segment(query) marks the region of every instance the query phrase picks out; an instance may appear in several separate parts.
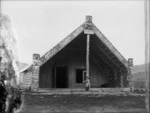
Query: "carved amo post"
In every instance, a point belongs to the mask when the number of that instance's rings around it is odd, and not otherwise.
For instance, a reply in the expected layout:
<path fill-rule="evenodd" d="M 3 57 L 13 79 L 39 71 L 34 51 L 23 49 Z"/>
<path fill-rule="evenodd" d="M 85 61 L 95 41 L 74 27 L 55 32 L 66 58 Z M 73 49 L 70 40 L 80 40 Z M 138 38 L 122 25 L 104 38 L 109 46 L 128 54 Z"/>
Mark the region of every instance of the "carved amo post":
<path fill-rule="evenodd" d="M 133 58 L 129 58 L 128 61 L 128 78 L 127 76 L 128 80 L 127 78 L 128 82 L 128 86 L 132 92 L 133 91 L 134 91 L 133 83 L 132 78 L 132 74 L 133 62 Z"/>
<path fill-rule="evenodd" d="M 32 75 L 32 79 L 31 90 L 34 91 L 38 91 L 39 85 L 39 69 L 40 59 L 40 55 L 38 54 L 33 54 L 33 66 L 32 70 L 33 68 L 32 72 L 33 71 Z"/>

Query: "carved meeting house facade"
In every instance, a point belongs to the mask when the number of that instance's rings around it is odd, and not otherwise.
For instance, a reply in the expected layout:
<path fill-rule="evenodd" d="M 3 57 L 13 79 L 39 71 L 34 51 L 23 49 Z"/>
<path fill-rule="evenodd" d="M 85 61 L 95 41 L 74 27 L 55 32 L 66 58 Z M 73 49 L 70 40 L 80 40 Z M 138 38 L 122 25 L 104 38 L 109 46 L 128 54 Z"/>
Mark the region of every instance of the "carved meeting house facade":
<path fill-rule="evenodd" d="M 86 79 L 90 78 L 91 88 L 126 88 L 132 86 L 131 79 L 131 70 L 133 63 L 133 58 L 129 58 L 127 61 L 119 52 L 108 40 L 93 23 L 91 16 L 86 16 L 86 21 L 80 26 L 49 51 L 42 56 L 38 54 L 33 54 L 33 64 L 23 71 L 21 72 L 23 85 L 27 87 L 31 87 L 32 89 L 47 88 L 84 88 Z"/>

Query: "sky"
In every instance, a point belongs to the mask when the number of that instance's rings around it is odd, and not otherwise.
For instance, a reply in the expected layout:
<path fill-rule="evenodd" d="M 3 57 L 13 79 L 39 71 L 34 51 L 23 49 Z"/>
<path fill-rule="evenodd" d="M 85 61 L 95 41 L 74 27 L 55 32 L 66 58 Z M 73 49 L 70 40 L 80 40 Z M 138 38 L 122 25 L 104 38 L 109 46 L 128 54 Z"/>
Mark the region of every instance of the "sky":
<path fill-rule="evenodd" d="M 48 0 L 43 1 L 38 0 L 36 1 L 1 1 L 1 12 L 4 14 L 9 16 L 12 24 L 17 41 L 19 61 L 30 64 L 32 61 L 32 57 L 33 53 L 37 53 L 41 55 L 41 57 L 45 53 L 52 48 L 83 23 L 85 22 L 85 16 L 90 14 L 93 18 L 93 22 L 114 46 L 126 59 L 133 58 L 134 65 L 144 64 L 145 60 L 145 40 L 144 33 L 145 28 L 144 23 L 145 23 L 144 12 L 144 1 L 46 1 Z"/>

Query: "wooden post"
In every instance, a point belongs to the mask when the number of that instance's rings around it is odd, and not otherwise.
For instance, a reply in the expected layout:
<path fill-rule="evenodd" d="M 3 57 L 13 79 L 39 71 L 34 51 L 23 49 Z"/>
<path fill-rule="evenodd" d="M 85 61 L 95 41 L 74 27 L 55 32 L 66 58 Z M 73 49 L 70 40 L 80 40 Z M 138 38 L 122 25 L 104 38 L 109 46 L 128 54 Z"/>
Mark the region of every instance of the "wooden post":
<path fill-rule="evenodd" d="M 146 66 L 145 70 L 146 76 L 145 91 L 145 105 L 147 113 L 148 113 L 150 112 L 149 103 L 149 98 L 150 100 L 149 95 L 150 97 L 149 93 L 150 93 L 149 86 L 149 84 L 150 86 L 149 81 L 150 83 L 149 78 L 150 80 L 149 76 L 150 72 L 149 71 L 150 66 L 149 61 L 150 61 L 149 58 L 150 53 L 149 52 L 150 48 L 149 50 L 150 46 L 149 47 L 150 42 L 150 34 L 149 30 L 150 26 L 150 20 L 149 22 L 150 18 L 150 2 L 149 0 L 145 0 L 144 2 L 145 14 L 145 62 Z"/>
<path fill-rule="evenodd" d="M 149 12 L 150 14 L 149 8 L 150 10 L 150 1 L 149 0 L 145 0 L 145 5 L 144 3 L 145 9 L 145 62 L 146 66 L 145 70 L 146 76 L 145 91 L 145 105 L 147 112 L 148 113 L 150 112 L 149 103 L 149 98 L 150 100 L 149 95 L 150 97 L 149 92 L 150 94 L 149 85 L 149 81 L 150 83 L 149 78 L 149 74 L 150 74 L 148 70 L 149 70 L 149 65 L 150 67 L 149 60 L 150 62 L 149 57 L 150 53 L 149 52 L 150 49 L 148 48 L 150 48 L 149 43 L 150 45 L 149 41 L 150 43 L 150 31 L 149 33 L 150 24 L 149 26 L 150 22 L 149 24 L 150 15 Z"/>
<path fill-rule="evenodd" d="M 89 90 L 90 86 L 89 88 L 90 80 L 89 75 L 90 77 L 89 73 L 90 65 L 89 61 L 90 51 L 90 35 L 94 34 L 93 30 L 91 29 L 93 28 L 92 24 L 93 26 L 92 21 L 92 16 L 86 16 L 86 20 L 84 34 L 87 34 L 86 45 L 86 81 L 85 85 L 87 86 L 84 86 L 88 89 L 85 90 Z M 88 88 L 87 87 L 88 85 Z"/>
<path fill-rule="evenodd" d="M 86 55 L 86 70 L 87 74 L 86 72 L 86 78 L 89 78 L 89 54 L 90 42 L 90 36 L 91 35 L 87 34 L 87 42 Z"/>

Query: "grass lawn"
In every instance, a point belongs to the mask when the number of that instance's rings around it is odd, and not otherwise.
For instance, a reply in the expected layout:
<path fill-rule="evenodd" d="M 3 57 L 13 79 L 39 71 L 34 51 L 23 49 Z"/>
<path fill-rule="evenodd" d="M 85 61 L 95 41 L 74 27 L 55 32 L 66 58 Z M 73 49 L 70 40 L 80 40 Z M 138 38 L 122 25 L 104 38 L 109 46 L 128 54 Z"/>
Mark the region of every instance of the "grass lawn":
<path fill-rule="evenodd" d="M 71 95 L 35 95 L 28 94 L 24 95 L 24 102 L 23 106 L 21 110 L 21 113 L 64 113 L 146 113 L 145 111 L 144 96 L 124 96 L 108 95 L 102 96 L 94 94 L 96 95 L 94 95 L 88 94 L 90 95 L 81 95 L 77 94 Z"/>

